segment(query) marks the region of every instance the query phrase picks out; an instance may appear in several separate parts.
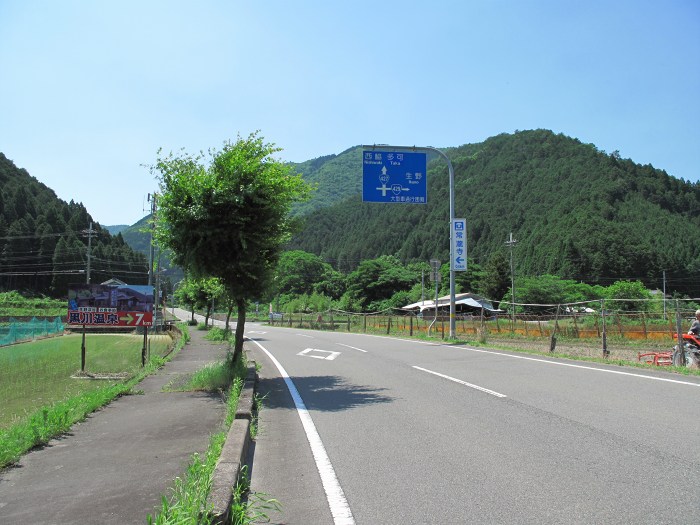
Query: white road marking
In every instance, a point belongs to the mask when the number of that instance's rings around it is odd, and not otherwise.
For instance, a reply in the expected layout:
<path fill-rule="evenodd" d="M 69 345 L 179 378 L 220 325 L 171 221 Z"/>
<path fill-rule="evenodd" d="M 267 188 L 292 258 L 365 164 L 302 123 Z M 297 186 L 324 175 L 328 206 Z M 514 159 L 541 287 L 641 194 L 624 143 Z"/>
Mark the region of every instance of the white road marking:
<path fill-rule="evenodd" d="M 665 378 L 641 374 L 607 369 L 548 360 L 524 356 L 503 353 L 496 351 L 478 349 L 466 346 L 445 345 L 440 343 L 436 343 L 388 336 L 359 333 L 351 333 L 355 336 L 378 338 L 406 342 L 420 345 L 437 346 L 443 346 L 449 348 L 474 352 L 490 354 L 517 359 L 521 359 L 548 364 L 575 368 L 608 373 L 629 376 L 643 379 L 659 381 L 691 386 L 700 387 L 700 383 Z"/>
<path fill-rule="evenodd" d="M 634 377 L 645 379 L 679 384 L 700 387 L 700 383 L 691 382 L 653 376 L 641 374 L 588 366 L 536 358 L 532 357 L 509 354 L 487 350 L 483 350 L 467 347 L 452 346 L 446 345 L 450 348 L 466 350 L 474 352 L 491 354 L 500 356 L 526 360 L 554 365 L 594 371 Z"/>
<path fill-rule="evenodd" d="M 335 343 L 338 345 L 353 349 L 362 352 L 367 353 L 367 350 L 365 350 L 352 346 L 340 343 Z"/>
<path fill-rule="evenodd" d="M 298 334 L 294 334 L 301 337 L 310 338 L 314 338 L 313 336 L 302 334 L 296 333 Z"/>
<path fill-rule="evenodd" d="M 246 333 L 253 334 L 258 334 L 262 335 L 268 333 L 265 331 L 250 331 Z"/>
<path fill-rule="evenodd" d="M 310 415 L 295 385 L 279 361 L 265 348 L 259 342 L 252 340 L 271 360 L 275 365 L 283 378 L 291 395 L 307 436 L 322 482 L 335 525 L 355 525 L 355 521 L 345 496 L 323 444 Z"/>
<path fill-rule="evenodd" d="M 337 352 L 322 350 L 321 349 L 308 348 L 297 354 L 297 355 L 309 357 L 326 360 L 333 360 L 339 356 L 342 352 Z M 312 352 L 318 352 L 324 354 L 329 354 L 327 355 L 313 355 Z"/>
<path fill-rule="evenodd" d="M 375 338 L 388 339 L 422 345 L 435 346 L 442 346 L 453 349 L 461 350 L 465 350 L 473 352 L 490 354 L 510 358 L 527 360 L 542 363 L 594 371 L 634 377 L 638 378 L 678 384 L 691 386 L 700 387 L 700 383 L 665 378 L 642 374 L 608 369 L 549 360 L 526 356 L 502 353 L 497 351 L 478 349 L 466 346 L 444 345 L 439 343 L 435 343 L 417 340 L 370 334 L 355 333 L 352 335 Z"/>
<path fill-rule="evenodd" d="M 491 395 L 501 398 L 506 398 L 507 396 L 498 392 L 476 385 L 445 375 L 440 373 L 416 366 L 411 367 L 449 380 L 469 387 Z"/>

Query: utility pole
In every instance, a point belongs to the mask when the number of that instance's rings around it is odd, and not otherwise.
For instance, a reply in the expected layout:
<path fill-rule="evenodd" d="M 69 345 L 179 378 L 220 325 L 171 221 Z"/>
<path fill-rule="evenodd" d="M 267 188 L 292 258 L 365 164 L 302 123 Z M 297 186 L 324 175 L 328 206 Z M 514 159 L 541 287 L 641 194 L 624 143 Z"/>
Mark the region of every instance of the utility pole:
<path fill-rule="evenodd" d="M 91 221 L 88 230 L 84 230 L 81 232 L 87 234 L 88 238 L 87 257 L 86 280 L 86 284 L 90 284 L 91 280 L 91 242 L 93 235 L 98 231 L 93 229 L 93 224 Z"/>
<path fill-rule="evenodd" d="M 83 233 L 86 233 L 88 237 L 87 258 L 86 279 L 86 284 L 90 285 L 91 277 L 91 242 L 93 234 L 97 233 L 97 231 L 93 229 L 93 224 L 91 221 L 87 230 L 83 230 Z M 86 358 L 86 326 L 84 323 L 83 326 L 81 348 L 81 372 L 85 372 Z"/>
<path fill-rule="evenodd" d="M 509 237 L 505 244 L 509 246 L 510 252 L 510 262 L 511 280 L 512 302 L 512 317 L 513 327 L 515 324 L 515 297 L 514 274 L 513 249 L 513 247 L 517 244 L 517 240 L 513 239 L 512 231 L 510 232 Z"/>
<path fill-rule="evenodd" d="M 148 200 L 151 205 L 151 218 L 150 251 L 148 279 L 148 286 L 153 286 L 153 270 L 155 254 L 153 238 L 153 231 L 155 227 L 156 199 L 156 193 L 152 194 L 148 193 Z M 142 367 L 145 367 L 146 361 L 146 353 L 148 337 L 148 327 L 144 325 L 144 335 L 142 351 Z M 154 294 L 154 299 L 153 312 L 154 316 L 153 323 L 157 328 L 158 318 L 158 297 Z"/>
<path fill-rule="evenodd" d="M 150 246 L 149 271 L 148 274 L 148 285 L 153 287 L 153 269 L 155 254 L 155 249 L 153 239 L 153 231 L 155 227 L 156 199 L 156 194 L 148 193 L 148 201 L 151 205 L 151 223 Z"/>
<path fill-rule="evenodd" d="M 159 325 L 158 321 L 161 304 L 160 300 L 161 296 L 161 256 L 162 254 L 159 246 L 158 253 L 155 275 L 155 283 L 154 306 L 154 318 L 155 332 L 158 333 L 159 329 Z M 161 315 L 161 324 L 163 324 L 165 316 Z"/>
<path fill-rule="evenodd" d="M 663 307 L 664 319 L 667 319 L 666 302 L 666 270 L 663 270 Z"/>

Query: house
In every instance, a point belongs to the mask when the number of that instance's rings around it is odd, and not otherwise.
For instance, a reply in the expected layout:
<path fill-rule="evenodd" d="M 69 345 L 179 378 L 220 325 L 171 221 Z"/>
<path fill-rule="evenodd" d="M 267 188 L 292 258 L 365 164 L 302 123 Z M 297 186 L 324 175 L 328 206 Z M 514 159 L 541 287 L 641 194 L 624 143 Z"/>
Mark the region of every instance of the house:
<path fill-rule="evenodd" d="M 489 317 L 505 311 L 493 307 L 492 303 L 487 299 L 472 293 L 455 294 L 455 312 L 458 317 L 479 316 L 484 315 Z M 426 300 L 410 304 L 400 308 L 402 310 L 413 313 L 421 317 L 430 318 L 435 316 L 435 300 Z M 437 303 L 439 317 L 449 316 L 450 296 L 439 297 Z"/>

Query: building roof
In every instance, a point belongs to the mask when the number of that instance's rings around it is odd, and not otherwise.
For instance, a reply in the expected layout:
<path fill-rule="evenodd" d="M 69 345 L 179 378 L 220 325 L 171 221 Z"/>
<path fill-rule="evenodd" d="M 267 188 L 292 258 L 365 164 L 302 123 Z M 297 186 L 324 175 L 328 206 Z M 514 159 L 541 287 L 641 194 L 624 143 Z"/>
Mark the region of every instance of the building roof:
<path fill-rule="evenodd" d="M 114 286 L 123 286 L 127 284 L 127 283 L 115 278 L 110 278 L 110 279 L 100 284 L 103 284 L 101 285 Z"/>
<path fill-rule="evenodd" d="M 492 303 L 488 300 L 475 294 L 469 293 L 455 294 L 455 305 L 463 305 L 475 308 L 488 310 L 494 312 L 498 312 L 499 310 L 493 307 Z M 407 305 L 401 308 L 403 310 L 417 310 L 422 311 L 435 308 L 435 300 L 426 300 Z M 450 305 L 450 296 L 446 295 L 438 298 L 437 307 L 439 308 Z"/>

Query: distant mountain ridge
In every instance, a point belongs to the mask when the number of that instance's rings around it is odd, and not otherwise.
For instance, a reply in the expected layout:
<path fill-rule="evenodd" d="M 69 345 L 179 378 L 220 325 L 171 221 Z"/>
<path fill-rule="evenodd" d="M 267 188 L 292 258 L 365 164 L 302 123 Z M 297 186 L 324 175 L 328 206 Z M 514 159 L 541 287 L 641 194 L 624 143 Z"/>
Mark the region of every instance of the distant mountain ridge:
<path fill-rule="evenodd" d="M 111 235 L 116 235 L 120 233 L 129 227 L 129 225 L 111 225 L 109 226 L 104 226 L 104 228 L 108 230 Z"/>
<path fill-rule="evenodd" d="M 469 257 L 482 263 L 504 248 L 510 231 L 519 242 L 514 250 L 516 271 L 520 275 L 556 274 L 566 278 L 597 282 L 622 278 L 638 278 L 659 283 L 664 269 L 678 289 L 700 293 L 700 184 L 677 179 L 649 165 L 641 166 L 614 153 L 608 154 L 578 140 L 546 130 L 533 130 L 495 136 L 481 143 L 445 149 L 455 169 L 455 216 L 467 218 Z M 325 186 L 302 211 L 307 209 L 305 227 L 293 240 L 290 247 L 315 253 L 343 271 L 351 270 L 362 260 L 390 253 L 405 261 L 449 258 L 447 165 L 435 159 L 428 164 L 428 205 L 361 203 L 361 148 L 352 148 L 341 154 L 295 165 L 306 179 Z"/>
<path fill-rule="evenodd" d="M 480 143 L 444 149 L 455 169 L 456 216 L 467 218 L 469 259 L 482 264 L 507 249 L 505 242 L 511 231 L 518 242 L 513 249 L 517 276 L 551 274 L 603 285 L 618 279 L 642 279 L 648 286 L 661 288 L 661 275 L 665 269 L 669 288 L 700 298 L 700 183 L 690 183 L 670 176 L 664 171 L 601 151 L 593 145 L 546 130 L 532 130 L 494 136 Z M 397 255 L 402 261 L 448 260 L 448 192 L 446 164 L 441 160 L 430 156 L 428 171 L 428 205 L 361 203 L 361 146 L 352 147 L 337 155 L 328 155 L 291 166 L 318 188 L 311 200 L 295 207 L 293 215 L 304 218 L 304 226 L 288 247 L 313 252 L 343 271 L 350 271 L 361 261 L 385 254 Z M 148 235 L 137 231 L 147 224 L 146 218 L 122 233 L 127 244 L 148 254 Z"/>
<path fill-rule="evenodd" d="M 94 284 L 114 277 L 133 284 L 146 284 L 148 268 L 146 259 L 127 245 L 119 234 L 112 236 L 109 231 L 94 221 L 82 203 L 66 202 L 58 198 L 55 192 L 0 153 L 0 290 L 15 290 L 36 295 L 42 294 L 57 297 L 67 296 L 69 284 L 86 282 L 88 273 L 88 245 L 90 245 L 90 279 Z"/>
<path fill-rule="evenodd" d="M 330 206 L 350 196 L 361 192 L 362 179 L 358 175 L 358 169 L 361 169 L 361 147 L 355 146 L 337 155 L 329 155 L 306 161 L 302 163 L 291 164 L 296 172 L 303 174 L 304 180 L 316 187 L 313 197 L 309 201 L 295 205 L 293 209 L 293 216 L 299 216 L 306 215 L 318 209 Z"/>
<path fill-rule="evenodd" d="M 150 259 L 151 243 L 150 227 L 151 215 L 149 214 L 133 225 L 127 227 L 120 233 L 127 244 L 135 250 L 143 254 L 146 258 Z M 155 259 L 154 263 L 156 267 L 160 268 L 160 274 L 163 279 L 168 279 L 173 286 L 185 277 L 182 269 L 172 264 L 170 253 L 167 250 L 163 251 L 155 250 L 153 255 Z"/>

